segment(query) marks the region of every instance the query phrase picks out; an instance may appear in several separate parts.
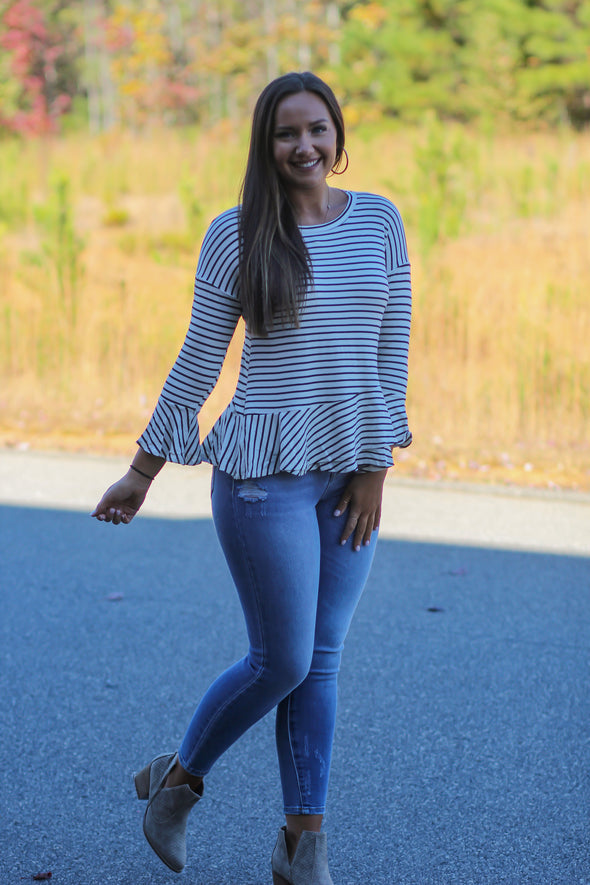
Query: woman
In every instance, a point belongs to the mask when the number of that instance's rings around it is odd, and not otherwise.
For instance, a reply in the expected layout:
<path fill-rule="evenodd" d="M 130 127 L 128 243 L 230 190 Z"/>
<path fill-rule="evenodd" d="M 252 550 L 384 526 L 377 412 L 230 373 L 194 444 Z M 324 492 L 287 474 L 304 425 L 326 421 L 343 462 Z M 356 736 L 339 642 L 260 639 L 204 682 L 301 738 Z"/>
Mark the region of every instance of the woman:
<path fill-rule="evenodd" d="M 153 479 L 167 460 L 187 464 L 212 463 L 212 517 L 244 610 L 250 647 L 246 656 L 227 670 L 206 690 L 177 752 L 156 757 L 136 778 L 138 797 L 148 800 L 143 829 L 151 846 L 168 867 L 180 872 L 186 860 L 185 837 L 187 815 L 203 793 L 203 778 L 220 755 L 254 723 L 276 706 L 276 738 L 286 818 L 272 856 L 274 885 L 330 885 L 325 834 L 320 832 L 326 798 L 336 706 L 337 676 L 343 642 L 369 572 L 375 550 L 384 478 L 392 462 L 391 449 L 411 443 L 405 409 L 410 312 L 410 278 L 403 226 L 396 208 L 383 197 L 331 188 L 326 180 L 345 157 L 343 115 L 330 88 L 311 73 L 283 75 L 265 88 L 256 105 L 241 204 L 216 218 L 205 235 L 197 268 L 193 309 L 187 336 L 127 474 L 108 490 L 92 515 L 105 522 L 128 523 L 138 511 Z M 213 387 L 240 314 L 247 330 L 235 397 L 201 445 L 197 413 Z"/>

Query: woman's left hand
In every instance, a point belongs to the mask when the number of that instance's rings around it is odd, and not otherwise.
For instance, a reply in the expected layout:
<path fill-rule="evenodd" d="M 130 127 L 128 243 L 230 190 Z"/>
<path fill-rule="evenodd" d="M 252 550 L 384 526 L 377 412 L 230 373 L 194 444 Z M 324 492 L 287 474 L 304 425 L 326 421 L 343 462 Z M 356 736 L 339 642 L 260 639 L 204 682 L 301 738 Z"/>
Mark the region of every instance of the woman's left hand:
<path fill-rule="evenodd" d="M 340 541 L 343 546 L 354 532 L 353 546 L 356 551 L 360 550 L 362 544 L 369 545 L 372 533 L 380 524 L 383 484 L 387 473 L 387 469 L 364 473 L 356 473 L 346 487 L 334 512 L 334 516 L 340 516 L 348 507 L 348 515 Z"/>

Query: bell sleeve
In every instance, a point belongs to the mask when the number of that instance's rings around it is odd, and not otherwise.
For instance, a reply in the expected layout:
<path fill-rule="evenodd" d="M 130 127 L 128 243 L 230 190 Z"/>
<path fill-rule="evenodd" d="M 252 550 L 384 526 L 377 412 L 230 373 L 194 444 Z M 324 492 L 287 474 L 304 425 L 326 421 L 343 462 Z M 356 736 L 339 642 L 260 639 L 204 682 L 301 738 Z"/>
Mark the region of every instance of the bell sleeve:
<path fill-rule="evenodd" d="M 214 221 L 204 239 L 196 273 L 190 322 L 182 348 L 166 380 L 155 409 L 146 429 L 136 442 L 145 451 L 179 464 L 199 464 L 203 459 L 199 437 L 198 414 L 218 379 L 228 347 L 241 314 L 240 302 L 237 296 L 237 270 L 238 252 L 237 225 L 229 211 Z"/>

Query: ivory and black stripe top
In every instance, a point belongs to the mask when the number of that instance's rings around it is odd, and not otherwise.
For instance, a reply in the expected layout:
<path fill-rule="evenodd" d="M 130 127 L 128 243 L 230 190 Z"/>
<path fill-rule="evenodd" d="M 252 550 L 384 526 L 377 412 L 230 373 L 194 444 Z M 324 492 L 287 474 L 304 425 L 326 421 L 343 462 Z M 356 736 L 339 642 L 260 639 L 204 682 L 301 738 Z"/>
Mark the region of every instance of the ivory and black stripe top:
<path fill-rule="evenodd" d="M 313 283 L 300 312 L 300 327 L 278 327 L 265 338 L 249 336 L 247 328 L 236 395 L 200 445 L 197 414 L 217 380 L 229 342 L 241 314 L 238 287 L 238 206 L 214 219 L 205 236 L 198 263 L 191 320 L 185 341 L 166 381 L 152 418 L 137 443 L 148 452 L 182 464 L 212 463 L 235 478 L 252 478 L 285 471 L 298 475 L 317 469 L 334 472 L 381 469 L 392 464 L 392 447 L 406 447 L 411 441 L 405 407 L 411 303 L 410 274 L 403 224 L 395 206 L 385 198 L 367 193 L 348 193 L 348 206 L 334 221 L 300 228 L 312 261 Z"/>

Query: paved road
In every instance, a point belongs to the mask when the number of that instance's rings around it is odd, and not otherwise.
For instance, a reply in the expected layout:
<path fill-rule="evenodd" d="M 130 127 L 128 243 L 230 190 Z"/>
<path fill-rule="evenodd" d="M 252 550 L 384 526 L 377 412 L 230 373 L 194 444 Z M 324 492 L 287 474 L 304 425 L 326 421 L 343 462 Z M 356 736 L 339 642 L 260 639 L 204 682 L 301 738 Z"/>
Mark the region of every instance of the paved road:
<path fill-rule="evenodd" d="M 384 528 L 373 571 L 348 639 L 342 670 L 337 738 L 327 822 L 335 885 L 590 885 L 590 556 L 590 500 L 581 496 L 495 493 L 393 481 L 387 486 Z M 0 883 L 17 883 L 49 869 L 56 885 L 188 882 L 198 885 L 269 885 L 269 857 L 281 816 L 272 716 L 262 721 L 223 757 L 208 778 L 206 798 L 190 820 L 188 865 L 180 881 L 151 854 L 141 835 L 141 805 L 134 797 L 131 774 L 155 753 L 175 747 L 199 695 L 217 672 L 244 652 L 244 631 L 235 595 L 208 516 L 207 470 L 167 467 L 145 510 L 152 515 L 118 529 L 89 520 L 87 514 L 105 485 L 120 473 L 121 461 L 0 452 L 0 692 Z"/>

